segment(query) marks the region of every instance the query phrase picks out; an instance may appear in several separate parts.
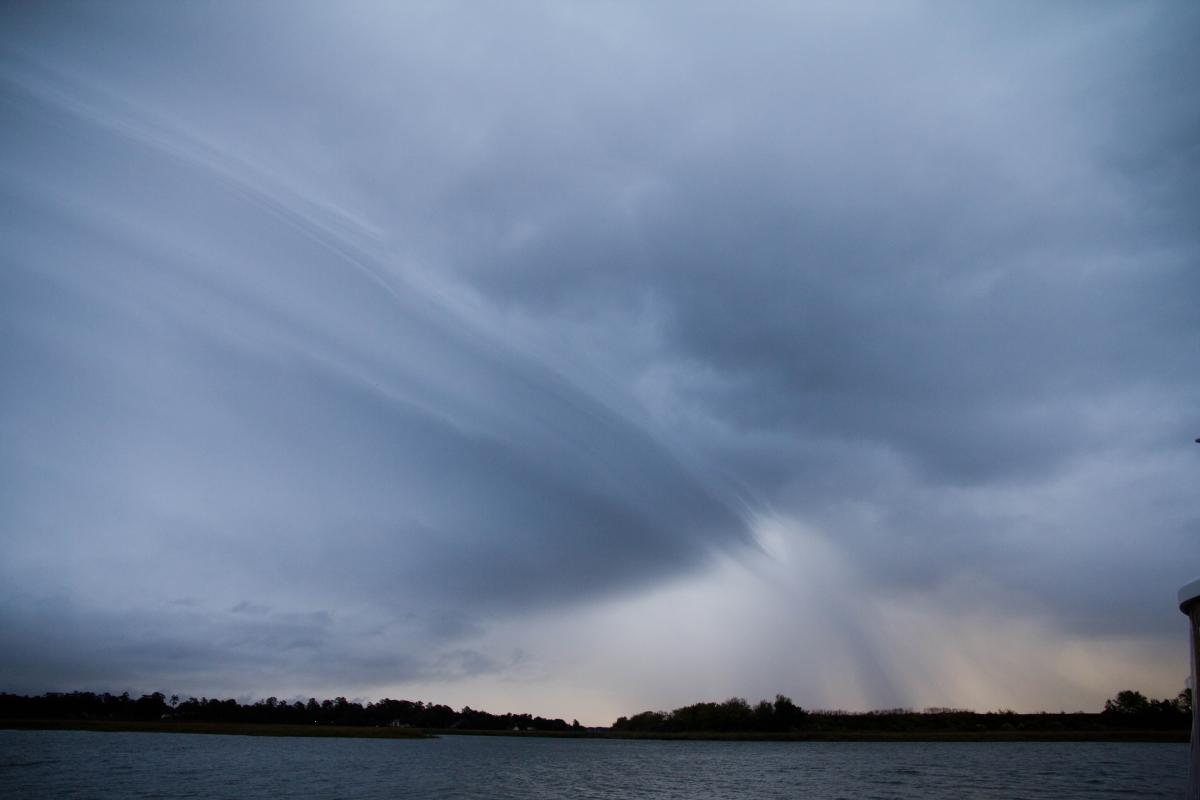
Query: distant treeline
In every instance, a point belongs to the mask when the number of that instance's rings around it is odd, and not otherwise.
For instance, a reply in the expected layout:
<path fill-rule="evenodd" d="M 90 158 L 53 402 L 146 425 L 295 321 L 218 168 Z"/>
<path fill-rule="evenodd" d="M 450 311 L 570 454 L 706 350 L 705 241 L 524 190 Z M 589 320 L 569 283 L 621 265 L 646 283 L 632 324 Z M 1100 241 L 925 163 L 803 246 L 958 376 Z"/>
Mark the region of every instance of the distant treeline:
<path fill-rule="evenodd" d="M 785 736 L 906 733 L 910 734 L 1105 731 L 1184 731 L 1191 723 L 1192 695 L 1186 689 L 1173 699 L 1153 700 L 1134 690 L 1122 691 L 1106 702 L 1102 712 L 1017 714 L 1014 710 L 979 712 L 953 708 L 894 709 L 865 712 L 805 710 L 783 695 L 751 705 L 742 698 L 692 704 L 669 712 L 646 711 L 616 720 L 611 729 L 616 734 L 640 735 L 708 733 L 719 734 L 772 734 Z M 342 698 L 285 702 L 272 697 L 245 705 L 231 699 L 169 697 L 157 692 L 136 697 L 105 693 L 71 692 L 26 696 L 0 692 L 0 720 L 64 720 L 130 722 L 169 720 L 180 723 L 247 723 L 346 726 L 404 726 L 429 730 L 570 732 L 583 730 L 579 723 L 524 714 L 494 714 L 465 707 L 457 711 L 445 705 L 417 701 L 385 699 L 364 704 Z"/>
<path fill-rule="evenodd" d="M 250 704 L 241 704 L 233 699 L 167 697 L 157 692 L 134 698 L 128 694 L 114 695 L 108 693 L 70 692 L 28 696 L 0 693 L 0 719 L 108 720 L 123 721 L 173 720 L 187 722 L 306 724 L 354 726 L 409 726 L 417 728 L 492 731 L 518 729 L 532 731 L 562 732 L 581 729 L 578 724 L 526 714 L 493 714 L 464 707 L 458 712 L 446 705 L 414 701 L 385 699 L 364 705 L 344 698 L 287 702 L 272 697 Z"/>
<path fill-rule="evenodd" d="M 1010 710 L 979 713 L 970 710 L 947 708 L 877 710 L 868 712 L 808 711 L 798 706 L 788 697 L 778 694 L 774 701 L 763 700 L 752 706 L 743 698 L 732 698 L 722 702 L 707 702 L 681 707 L 669 712 L 645 711 L 630 717 L 621 717 L 613 723 L 612 730 L 619 732 L 657 734 L 709 732 L 724 733 L 772 733 L 907 732 L 1093 731 L 1099 729 L 1177 730 L 1187 728 L 1191 722 L 1192 707 L 1190 690 L 1185 689 L 1175 699 L 1153 700 L 1136 691 L 1122 691 L 1106 702 L 1102 713 L 1074 712 L 1019 714 Z"/>
<path fill-rule="evenodd" d="M 803 728 L 811 715 L 785 695 L 777 695 L 774 703 L 764 700 L 752 707 L 743 698 L 732 698 L 721 703 L 707 702 L 681 707 L 669 712 L 645 711 L 628 718 L 623 716 L 617 719 L 612 726 L 614 731 L 640 732 L 781 732 Z"/>

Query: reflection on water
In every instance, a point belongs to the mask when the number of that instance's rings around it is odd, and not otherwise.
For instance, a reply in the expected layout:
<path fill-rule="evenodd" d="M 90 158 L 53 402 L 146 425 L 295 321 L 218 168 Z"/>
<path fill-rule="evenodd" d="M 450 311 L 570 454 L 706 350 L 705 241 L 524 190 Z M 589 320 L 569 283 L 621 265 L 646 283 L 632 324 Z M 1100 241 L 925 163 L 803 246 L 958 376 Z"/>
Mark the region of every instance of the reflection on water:
<path fill-rule="evenodd" d="M 0 797 L 176 798 L 525 798 L 876 798 L 1103 798 L 1114 797 L 1177 798 L 1182 796 L 1187 763 L 1186 744 L 1069 743 L 979 743 L 678 742 L 460 737 L 419 740 L 312 739 L 174 734 L 0 731 Z"/>

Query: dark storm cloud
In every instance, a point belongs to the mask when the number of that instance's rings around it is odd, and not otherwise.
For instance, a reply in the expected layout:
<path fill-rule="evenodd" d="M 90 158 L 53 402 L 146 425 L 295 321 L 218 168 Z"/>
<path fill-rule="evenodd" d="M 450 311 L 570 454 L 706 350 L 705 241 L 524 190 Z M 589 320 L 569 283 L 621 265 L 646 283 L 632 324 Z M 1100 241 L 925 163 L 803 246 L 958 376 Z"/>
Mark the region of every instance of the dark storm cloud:
<path fill-rule="evenodd" d="M 883 22 L 851 19 L 836 44 L 814 42 L 802 19 L 754 29 L 754 49 L 733 46 L 744 20 L 720 28 L 689 21 L 685 34 L 660 30 L 668 45 L 685 35 L 692 95 L 662 91 L 652 126 L 631 125 L 598 151 L 617 155 L 612 182 L 627 174 L 627 193 L 604 195 L 590 182 L 552 193 L 559 203 L 548 212 L 504 175 L 481 174 L 470 188 L 511 220 L 546 220 L 506 253 L 488 245 L 460 260 L 483 292 L 539 315 L 610 312 L 617 325 L 632 305 L 652 308 L 659 336 L 643 368 L 671 374 L 672 400 L 706 422 L 686 430 L 769 501 L 825 526 L 854 559 L 887 584 L 924 588 L 967 571 L 1004 577 L 1016 608 L 1058 618 L 1071 628 L 1120 632 L 1170 628 L 1154 589 L 1187 578 L 1173 554 L 1196 553 L 1183 534 L 1196 520 L 1186 500 L 1187 472 L 1155 474 L 1160 490 L 1142 482 L 1089 485 L 1094 497 L 1044 498 L 1045 507 L 1030 510 L 1023 499 L 1086 463 L 1144 465 L 1186 445 L 1191 437 L 1185 410 L 1195 405 L 1195 298 L 1200 296 L 1195 229 L 1200 98 L 1194 85 L 1196 12 L 1172 5 L 1136 11 L 1110 7 L 1090 18 L 1013 10 L 1013 19 L 967 19 L 949 12 L 936 34 L 922 12 Z M 524 184 L 552 183 L 562 166 L 530 179 L 522 162 Z"/>
<path fill-rule="evenodd" d="M 253 591 L 295 602 L 369 603 L 376 619 L 413 610 L 438 622 L 412 638 L 421 648 L 462 628 L 453 618 L 546 603 L 574 602 L 701 562 L 706 548 L 746 541 L 742 520 L 652 436 L 504 341 L 504 333 L 468 318 L 337 232 L 336 223 L 198 143 L 80 95 L 77 87 L 10 66 L 5 127 L 5 360 L 15 376 L 4 391 L 7 572 L 6 631 L 29 631 L 20 604 L 60 593 L 80 598 L 64 614 L 112 602 L 132 586 L 140 604 L 167 590 L 215 598 Z M 278 660 L 293 635 L 275 616 L 254 623 L 267 629 L 246 639 L 247 657 Z M 142 634 L 192 662 L 204 636 L 185 631 Z M 134 653 L 112 613 L 106 628 L 112 643 L 96 654 Z M 223 636 L 201 663 L 242 647 Z M 240 631 L 258 604 L 233 604 Z M 355 648 L 338 647 L 353 664 Z"/>
<path fill-rule="evenodd" d="M 56 681 L 189 674 L 202 686 L 226 664 L 335 678 L 334 662 L 363 683 L 504 669 L 494 657 L 460 646 L 499 616 L 593 599 L 697 568 L 713 550 L 750 545 L 742 506 L 794 516 L 817 528 L 878 585 L 918 593 L 960 575 L 983 575 L 1007 589 L 1013 612 L 1039 615 L 1073 630 L 1163 629 L 1154 589 L 1189 577 L 1195 516 L 1177 443 L 1189 441 L 1195 400 L 1198 172 L 1197 13 L 1187 6 L 898 6 L 867 10 L 759 5 L 738 14 L 723 6 L 479 7 L 287 4 L 236 9 L 158 4 L 29 6 L 10 13 L 0 60 L 3 390 L 0 400 L 4 599 L 0 629 L 29 653 L 0 672 L 25 681 L 52 662 Z M 42 636 L 60 621 L 85 636 Z"/>

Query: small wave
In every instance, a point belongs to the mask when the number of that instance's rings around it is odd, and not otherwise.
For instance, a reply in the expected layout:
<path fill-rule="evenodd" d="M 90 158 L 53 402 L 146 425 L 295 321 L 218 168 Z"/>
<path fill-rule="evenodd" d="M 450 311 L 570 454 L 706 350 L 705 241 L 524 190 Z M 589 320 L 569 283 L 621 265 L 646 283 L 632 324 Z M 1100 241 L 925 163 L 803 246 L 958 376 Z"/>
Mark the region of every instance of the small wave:
<path fill-rule="evenodd" d="M 54 759 L 43 759 L 45 760 L 21 761 L 0 761 L 0 770 L 21 768 L 60 763 Z"/>

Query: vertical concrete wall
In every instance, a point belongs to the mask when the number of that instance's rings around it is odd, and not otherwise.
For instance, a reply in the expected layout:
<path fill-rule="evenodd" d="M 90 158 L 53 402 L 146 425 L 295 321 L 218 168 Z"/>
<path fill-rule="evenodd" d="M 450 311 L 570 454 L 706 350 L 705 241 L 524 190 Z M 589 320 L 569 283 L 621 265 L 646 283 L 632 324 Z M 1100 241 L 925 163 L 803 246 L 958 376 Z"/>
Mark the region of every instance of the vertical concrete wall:
<path fill-rule="evenodd" d="M 1189 620 L 1191 652 L 1191 660 L 1193 715 L 1190 750 L 1189 776 L 1185 796 L 1187 800 L 1200 800 L 1200 716 L 1197 712 L 1197 701 L 1200 697 L 1197 685 L 1197 676 L 1200 671 L 1200 601 L 1193 601 L 1187 609 Z"/>

